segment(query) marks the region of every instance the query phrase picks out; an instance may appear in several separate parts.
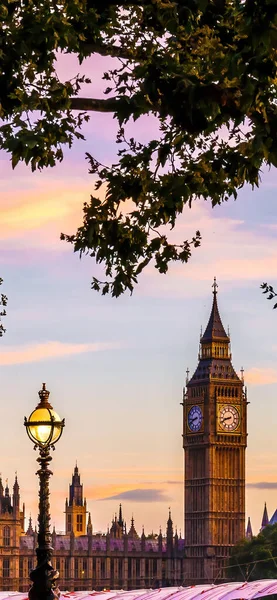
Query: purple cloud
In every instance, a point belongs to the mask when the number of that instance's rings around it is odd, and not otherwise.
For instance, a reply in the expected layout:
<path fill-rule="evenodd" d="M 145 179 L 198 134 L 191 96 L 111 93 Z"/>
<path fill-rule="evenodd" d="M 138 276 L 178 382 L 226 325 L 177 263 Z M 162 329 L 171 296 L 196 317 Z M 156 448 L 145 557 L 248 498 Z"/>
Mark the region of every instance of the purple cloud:
<path fill-rule="evenodd" d="M 120 500 L 140 502 L 159 502 L 168 501 L 169 497 L 165 495 L 161 490 L 157 489 L 136 489 L 132 490 L 128 490 L 124 492 L 107 497 L 99 499 L 100 500 Z"/>
<path fill-rule="evenodd" d="M 277 483 L 276 481 L 274 482 L 260 482 L 248 483 L 246 484 L 247 486 L 248 487 L 256 489 L 277 489 Z"/>

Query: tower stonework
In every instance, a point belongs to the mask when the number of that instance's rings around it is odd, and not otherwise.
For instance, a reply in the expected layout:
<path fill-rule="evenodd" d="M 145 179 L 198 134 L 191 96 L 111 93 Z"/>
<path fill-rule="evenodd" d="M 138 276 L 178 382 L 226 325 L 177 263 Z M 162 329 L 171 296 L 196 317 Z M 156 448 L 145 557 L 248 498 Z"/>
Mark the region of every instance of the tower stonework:
<path fill-rule="evenodd" d="M 213 291 L 213 303 L 210 318 L 204 334 L 200 338 L 199 362 L 194 374 L 187 382 L 183 400 L 183 444 L 185 455 L 185 585 L 228 580 L 228 572 L 225 568 L 233 546 L 245 536 L 245 451 L 247 443 L 246 422 L 247 402 L 243 379 L 238 377 L 232 365 L 230 349 L 230 337 L 226 333 L 220 318 L 217 301 L 217 284 L 214 280 Z"/>
<path fill-rule="evenodd" d="M 80 476 L 77 464 L 76 464 L 72 478 L 72 482 L 69 487 L 69 500 L 66 498 L 65 511 L 65 528 L 66 534 L 74 534 L 74 536 L 78 537 L 86 534 L 86 515 L 87 511 L 86 504 L 86 500 L 83 500 L 83 486 L 80 481 Z"/>

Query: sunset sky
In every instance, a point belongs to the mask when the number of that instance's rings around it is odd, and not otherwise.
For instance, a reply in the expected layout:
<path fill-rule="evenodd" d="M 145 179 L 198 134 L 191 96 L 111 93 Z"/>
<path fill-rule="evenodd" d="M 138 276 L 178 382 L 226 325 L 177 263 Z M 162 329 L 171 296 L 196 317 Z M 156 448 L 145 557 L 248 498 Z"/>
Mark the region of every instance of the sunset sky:
<path fill-rule="evenodd" d="M 249 187 L 240 191 L 239 198 L 213 210 L 208 202 L 198 201 L 179 218 L 173 237 L 176 241 L 190 238 L 199 228 L 203 237 L 202 247 L 195 250 L 188 265 L 172 266 L 166 276 L 159 275 L 152 266 L 147 269 L 132 297 L 127 294 L 117 300 L 101 296 L 90 290 L 91 277 L 99 272 L 90 258 L 79 259 L 68 244 L 59 241 L 60 232 L 73 233 L 81 222 L 83 204 L 93 191 L 93 177 L 87 173 L 86 150 L 107 165 L 115 158 L 114 134 L 117 126 L 109 115 L 93 115 L 86 129 L 86 142 L 76 143 L 71 151 L 66 151 L 64 162 L 52 169 L 32 174 L 29 168 L 21 164 L 13 172 L 8 155 L 0 154 L 1 217 L 0 222 L 0 276 L 4 278 L 3 292 L 9 296 L 8 315 L 5 321 L 7 332 L 0 342 L 1 390 L 1 473 L 11 487 L 17 470 L 22 500 L 26 503 L 26 513 L 36 519 L 37 505 L 36 455 L 26 435 L 23 420 L 35 407 L 42 382 L 46 382 L 55 409 L 66 421 L 66 428 L 53 456 L 53 477 L 51 483 L 51 514 L 57 530 L 64 529 L 64 503 L 73 468 L 77 459 L 95 531 L 105 531 L 121 500 L 128 524 L 133 513 L 138 532 L 145 526 L 146 532 L 165 529 L 169 505 L 175 526 L 183 531 L 183 465 L 181 400 L 186 368 L 196 368 L 200 327 L 206 325 L 211 308 L 213 276 L 217 277 L 219 288 L 218 302 L 223 322 L 231 331 L 233 363 L 238 373 L 243 365 L 248 389 L 247 514 L 251 516 L 254 531 L 258 532 L 265 499 L 271 516 L 277 506 L 277 419 L 277 314 L 258 288 L 263 280 L 276 285 L 277 249 L 276 170 L 263 171 L 261 188 L 253 192 Z M 69 77 L 77 72 L 78 66 L 67 56 L 58 63 L 61 73 Z M 156 127 L 152 120 L 145 118 L 132 130 L 143 138 Z M 105 61 L 98 59 L 94 69 L 95 81 L 87 92 L 99 93 L 99 77 Z"/>

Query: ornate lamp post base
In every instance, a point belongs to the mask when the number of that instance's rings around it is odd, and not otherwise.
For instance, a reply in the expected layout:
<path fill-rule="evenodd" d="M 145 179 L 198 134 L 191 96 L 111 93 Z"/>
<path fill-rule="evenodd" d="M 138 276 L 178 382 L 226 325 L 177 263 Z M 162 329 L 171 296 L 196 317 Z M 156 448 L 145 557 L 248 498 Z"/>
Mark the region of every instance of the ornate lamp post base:
<path fill-rule="evenodd" d="M 29 600 L 57 600 L 60 595 L 60 590 L 56 585 L 56 581 L 59 576 L 59 572 L 53 568 L 48 558 L 46 552 L 43 560 L 41 556 L 40 557 L 41 551 L 37 553 L 38 565 L 30 574 L 30 578 L 33 583 L 30 589 L 28 594 Z"/>

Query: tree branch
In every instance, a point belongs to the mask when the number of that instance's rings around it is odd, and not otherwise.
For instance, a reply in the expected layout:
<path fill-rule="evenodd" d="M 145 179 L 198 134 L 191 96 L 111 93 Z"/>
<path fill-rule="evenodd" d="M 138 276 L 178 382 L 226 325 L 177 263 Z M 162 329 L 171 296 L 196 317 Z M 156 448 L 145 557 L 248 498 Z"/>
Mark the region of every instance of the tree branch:
<path fill-rule="evenodd" d="M 147 60 L 147 55 L 141 48 L 137 49 L 132 49 L 125 47 L 118 46 L 112 45 L 106 45 L 99 43 L 85 43 L 81 46 L 86 56 L 95 53 L 97 53 L 103 56 L 107 56 L 137 61 Z"/>
<path fill-rule="evenodd" d="M 103 112 L 115 112 L 122 101 L 114 97 L 106 99 L 83 98 L 79 97 L 71 98 L 71 109 L 74 110 L 86 111 Z"/>

